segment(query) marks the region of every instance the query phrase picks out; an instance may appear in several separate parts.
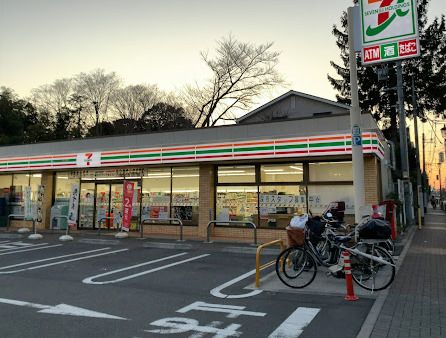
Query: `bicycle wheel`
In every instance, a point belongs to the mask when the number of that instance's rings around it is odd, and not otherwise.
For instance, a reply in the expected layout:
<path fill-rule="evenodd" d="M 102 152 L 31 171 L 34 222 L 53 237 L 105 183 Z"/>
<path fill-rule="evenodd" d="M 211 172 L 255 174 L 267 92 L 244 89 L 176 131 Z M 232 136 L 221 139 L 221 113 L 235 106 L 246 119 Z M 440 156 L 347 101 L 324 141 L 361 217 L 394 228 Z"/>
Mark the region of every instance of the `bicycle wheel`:
<path fill-rule="evenodd" d="M 303 288 L 310 284 L 315 278 L 317 271 L 317 266 L 312 256 L 303 249 L 299 247 L 290 247 L 280 253 L 276 260 L 276 264 L 275 266 L 276 272 L 280 280 L 286 285 L 292 288 Z"/>
<path fill-rule="evenodd" d="M 356 254 L 351 254 L 351 268 L 353 280 L 362 288 L 373 291 L 379 291 L 385 289 L 393 282 L 395 275 L 395 270 L 394 261 L 391 255 L 384 249 L 375 245 L 359 244 L 355 248 L 369 255 L 371 255 L 384 261 L 393 264 L 393 265 L 381 263 L 366 257 Z"/>

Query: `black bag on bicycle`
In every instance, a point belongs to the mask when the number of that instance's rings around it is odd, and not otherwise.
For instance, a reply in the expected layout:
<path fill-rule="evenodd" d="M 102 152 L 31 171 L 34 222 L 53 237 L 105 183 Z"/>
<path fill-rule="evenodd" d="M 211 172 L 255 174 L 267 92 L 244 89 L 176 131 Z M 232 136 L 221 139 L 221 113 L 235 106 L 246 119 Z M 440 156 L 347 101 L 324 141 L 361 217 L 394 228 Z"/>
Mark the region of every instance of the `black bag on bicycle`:
<path fill-rule="evenodd" d="M 387 221 L 380 219 L 371 219 L 363 224 L 358 225 L 357 231 L 358 231 L 359 238 L 364 239 L 386 239 L 390 238 L 391 234 L 391 230 L 390 225 Z"/>
<path fill-rule="evenodd" d="M 316 216 L 309 218 L 306 224 L 307 229 L 309 230 L 310 239 L 313 244 L 315 244 L 319 241 L 321 240 L 321 236 L 325 228 L 325 224 L 319 216 Z"/>

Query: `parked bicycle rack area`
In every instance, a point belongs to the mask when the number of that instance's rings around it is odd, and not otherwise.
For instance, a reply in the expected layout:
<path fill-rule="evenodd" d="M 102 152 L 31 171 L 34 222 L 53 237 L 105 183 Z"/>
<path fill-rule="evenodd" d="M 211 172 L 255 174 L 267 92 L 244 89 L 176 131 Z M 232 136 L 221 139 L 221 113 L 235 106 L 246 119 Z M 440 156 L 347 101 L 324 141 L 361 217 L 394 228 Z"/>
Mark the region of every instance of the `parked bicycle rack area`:
<path fill-rule="evenodd" d="M 260 245 L 257 249 L 256 254 L 256 267 L 255 284 L 258 289 L 260 286 L 260 271 L 265 269 L 275 264 L 275 260 L 273 260 L 262 265 L 260 265 L 260 255 L 263 249 L 267 247 L 275 245 L 279 245 L 280 246 L 280 250 L 283 251 L 286 247 L 283 240 L 274 240 L 274 241 Z"/>

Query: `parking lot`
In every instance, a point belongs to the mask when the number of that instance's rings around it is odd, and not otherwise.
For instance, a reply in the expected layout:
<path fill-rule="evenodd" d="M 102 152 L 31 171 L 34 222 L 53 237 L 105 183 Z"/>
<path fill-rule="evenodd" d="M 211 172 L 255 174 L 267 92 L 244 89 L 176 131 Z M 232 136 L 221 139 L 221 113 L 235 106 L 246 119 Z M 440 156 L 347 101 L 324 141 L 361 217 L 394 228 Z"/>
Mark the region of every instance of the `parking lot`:
<path fill-rule="evenodd" d="M 355 337 L 373 302 L 373 298 L 365 297 L 354 303 L 344 301 L 342 296 L 325 294 L 322 289 L 299 294 L 284 287 L 265 290 L 253 288 L 255 263 L 255 248 L 249 246 L 219 243 L 183 242 L 164 240 L 135 239 L 117 240 L 108 236 L 83 236 L 72 242 L 59 242 L 56 235 L 45 235 L 42 241 L 32 241 L 17 236 L 12 237 L 0 234 L 0 317 L 0 331 L 4 337 L 128 337 L 292 337 Z M 275 252 L 267 252 L 263 260 L 274 259 Z M 271 280 L 275 278 L 271 270 L 261 272 Z"/>

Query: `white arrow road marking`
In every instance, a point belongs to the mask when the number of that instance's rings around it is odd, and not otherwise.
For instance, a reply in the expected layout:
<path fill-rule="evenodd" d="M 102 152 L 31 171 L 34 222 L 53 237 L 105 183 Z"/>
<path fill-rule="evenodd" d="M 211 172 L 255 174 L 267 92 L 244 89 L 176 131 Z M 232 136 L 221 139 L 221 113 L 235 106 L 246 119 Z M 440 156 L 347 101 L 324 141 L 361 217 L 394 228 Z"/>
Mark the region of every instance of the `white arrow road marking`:
<path fill-rule="evenodd" d="M 29 270 L 33 270 L 42 268 L 55 265 L 64 264 L 70 262 L 87 259 L 116 253 L 126 251 L 129 249 L 122 249 L 118 250 L 110 251 L 93 255 L 85 256 L 78 258 L 70 259 L 52 263 L 45 264 L 17 270 L 9 271 L 0 271 L 0 274 L 10 274 Z M 33 263 L 51 260 L 57 259 L 62 257 L 66 257 L 84 254 L 87 253 L 101 251 L 111 249 L 109 248 L 101 248 L 103 249 L 92 250 L 80 253 L 73 254 L 60 256 L 46 259 L 29 262 L 3 267 L 0 268 L 2 270 L 8 268 L 20 266 L 33 264 Z"/>
<path fill-rule="evenodd" d="M 42 246 L 50 244 L 48 243 L 31 244 L 19 242 L 14 242 L 16 243 L 10 243 L 6 245 L 0 245 L 0 248 L 2 248 L 2 250 L 0 250 L 0 252 L 4 252 L 14 250 L 23 249 L 26 247 L 37 247 Z"/>
<path fill-rule="evenodd" d="M 50 248 L 55 247 L 62 246 L 62 244 L 56 244 L 58 245 L 53 245 L 41 247 L 36 248 L 26 249 L 20 248 L 22 249 L 17 249 L 16 251 L 12 251 L 1 253 L 0 252 L 0 256 L 7 255 L 24 252 L 38 250 Z"/>
<path fill-rule="evenodd" d="M 312 308 L 298 307 L 278 328 L 267 337 L 269 338 L 295 338 L 299 337 L 302 333 L 304 328 L 309 325 L 309 324 L 319 312 L 321 310 L 318 308 Z"/>
<path fill-rule="evenodd" d="M 211 295 L 212 295 L 219 298 L 228 298 L 235 299 L 252 297 L 257 295 L 263 292 L 263 290 L 254 290 L 245 294 L 231 295 L 227 295 L 222 293 L 221 290 L 222 290 L 230 286 L 235 284 L 244 279 L 256 273 L 256 272 L 255 268 L 254 270 L 248 272 L 223 284 L 215 288 L 210 291 Z"/>
<path fill-rule="evenodd" d="M 174 266 L 182 264 L 205 257 L 211 254 L 205 254 L 180 261 L 149 270 L 127 276 L 113 280 L 106 281 L 100 282 L 94 282 L 93 280 L 101 277 L 106 276 L 138 267 L 141 266 L 152 264 L 169 259 L 170 259 L 187 254 L 187 251 L 179 254 L 174 255 L 151 261 L 136 265 L 116 270 L 86 278 L 82 282 L 86 284 L 93 284 L 97 285 L 110 284 L 119 282 L 131 279 L 165 269 Z"/>
<path fill-rule="evenodd" d="M 60 304 L 53 306 L 49 305 L 45 305 L 16 300 L 0 298 L 0 303 L 33 308 L 40 309 L 39 313 L 76 316 L 89 317 L 107 319 L 127 320 L 128 319 L 116 316 L 94 311 L 86 309 L 65 304 Z"/>

